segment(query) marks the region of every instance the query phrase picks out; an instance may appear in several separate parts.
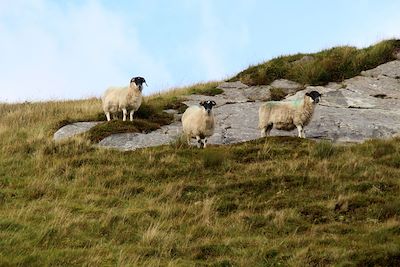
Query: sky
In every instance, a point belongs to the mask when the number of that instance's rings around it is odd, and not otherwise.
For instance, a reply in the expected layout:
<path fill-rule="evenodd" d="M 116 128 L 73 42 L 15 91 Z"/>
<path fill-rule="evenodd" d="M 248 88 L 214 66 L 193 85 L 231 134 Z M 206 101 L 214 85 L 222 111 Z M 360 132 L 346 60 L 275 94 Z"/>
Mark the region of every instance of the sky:
<path fill-rule="evenodd" d="M 247 67 L 281 55 L 313 52 L 339 45 L 351 45 L 359 47 L 366 47 L 384 39 L 400 38 L 400 0 L 274 0 L 119 0 L 0 0 L 0 102 L 40 101 L 100 97 L 108 86 L 127 86 L 132 77 L 143 76 L 149 85 L 143 89 L 145 95 L 195 83 L 229 78 Z"/>

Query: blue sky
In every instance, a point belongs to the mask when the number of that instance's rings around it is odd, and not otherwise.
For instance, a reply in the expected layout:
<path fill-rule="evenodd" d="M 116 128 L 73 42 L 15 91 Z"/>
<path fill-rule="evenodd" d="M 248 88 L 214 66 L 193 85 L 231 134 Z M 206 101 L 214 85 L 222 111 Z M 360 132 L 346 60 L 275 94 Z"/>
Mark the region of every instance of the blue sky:
<path fill-rule="evenodd" d="M 133 1 L 79 0 L 60 1 L 54 0 L 0 0 L 0 102 L 11 102 L 31 100 L 74 99 L 98 96 L 109 86 L 126 86 L 132 76 L 144 76 L 149 85 L 144 92 L 149 94 L 170 88 L 204 81 L 225 79 L 252 64 L 258 63 L 280 55 L 301 52 L 312 52 L 338 45 L 351 45 L 363 47 L 388 38 L 400 37 L 400 1 L 338 0 L 282 0 L 278 1 L 256 0 L 137 0 Z"/>

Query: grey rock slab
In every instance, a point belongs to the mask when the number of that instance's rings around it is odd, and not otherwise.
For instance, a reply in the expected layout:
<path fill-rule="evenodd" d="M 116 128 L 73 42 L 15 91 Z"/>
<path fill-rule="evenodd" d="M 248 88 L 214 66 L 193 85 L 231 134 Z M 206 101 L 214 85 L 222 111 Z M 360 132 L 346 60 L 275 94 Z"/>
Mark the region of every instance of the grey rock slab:
<path fill-rule="evenodd" d="M 250 87 L 245 87 L 225 86 L 220 89 L 224 88 L 222 89 L 225 91 L 221 94 L 213 96 L 197 95 L 191 95 L 186 97 L 187 101 L 183 102 L 185 104 L 189 106 L 192 105 L 198 105 L 201 101 L 212 100 L 216 102 L 218 107 L 219 106 L 231 103 L 246 102 L 250 100 L 246 97 L 244 90 Z M 231 84 L 229 83 L 224 83 L 227 84 Z M 239 82 L 235 82 L 235 84 L 237 83 Z"/>
<path fill-rule="evenodd" d="M 316 109 L 312 120 L 309 125 L 305 128 L 306 137 L 311 138 L 317 138 L 328 139 L 337 142 L 361 142 L 368 139 L 375 138 L 387 138 L 391 137 L 400 130 L 398 123 L 400 120 L 400 113 L 396 112 L 382 112 L 381 110 L 367 109 L 334 108 L 318 105 Z"/>
<path fill-rule="evenodd" d="M 139 148 L 150 147 L 158 146 L 168 144 L 176 139 L 179 135 L 181 131 L 181 125 L 178 121 L 169 125 L 164 126 L 157 130 L 147 134 L 139 133 L 131 133 L 115 134 L 107 137 L 99 142 L 98 146 L 126 151 L 131 150 L 135 150 Z"/>
<path fill-rule="evenodd" d="M 400 77 L 400 60 L 396 60 L 381 65 L 373 69 L 361 72 L 361 75 L 364 76 L 374 77 L 385 76 L 392 78 L 399 79 Z"/>
<path fill-rule="evenodd" d="M 66 139 L 71 137 L 88 131 L 95 126 L 104 122 L 75 122 L 77 123 L 70 124 L 62 127 L 54 133 L 53 138 L 56 141 L 58 141 Z"/>
<path fill-rule="evenodd" d="M 254 86 L 243 89 L 242 88 L 243 94 L 248 100 L 249 101 L 266 101 L 270 99 L 271 95 L 270 89 L 273 88 L 270 86 Z"/>
<path fill-rule="evenodd" d="M 350 106 L 354 107 L 367 108 L 392 109 L 400 109 L 400 81 L 396 79 L 385 77 L 376 78 L 357 76 L 359 77 L 352 78 L 345 81 L 346 87 L 343 91 L 343 93 L 348 100 Z"/>
<path fill-rule="evenodd" d="M 215 132 L 213 136 L 209 138 L 209 143 L 214 144 L 228 144 L 237 143 L 254 139 L 259 138 L 259 131 L 257 130 L 258 124 L 258 110 L 260 103 L 253 103 L 249 102 L 247 103 L 240 103 L 225 105 L 219 108 L 215 109 L 214 114 L 215 114 L 216 124 Z"/>
<path fill-rule="evenodd" d="M 296 82 L 284 79 L 279 79 L 274 81 L 269 85 L 274 88 L 278 88 L 282 89 L 287 93 L 293 93 L 304 88 L 304 86 Z"/>

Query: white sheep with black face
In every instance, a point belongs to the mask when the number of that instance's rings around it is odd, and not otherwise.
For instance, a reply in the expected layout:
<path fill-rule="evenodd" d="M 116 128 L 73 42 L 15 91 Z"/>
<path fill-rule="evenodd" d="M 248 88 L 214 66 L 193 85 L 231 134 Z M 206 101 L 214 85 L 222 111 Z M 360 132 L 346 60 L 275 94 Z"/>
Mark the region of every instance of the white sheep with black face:
<path fill-rule="evenodd" d="M 261 130 L 261 136 L 264 137 L 269 135 L 270 131 L 274 128 L 281 130 L 290 131 L 296 128 L 298 129 L 298 136 L 301 138 L 305 138 L 304 130 L 304 126 L 308 125 L 312 117 L 316 104 L 320 101 L 321 95 L 318 91 L 312 91 L 305 94 L 304 98 L 290 101 L 273 101 L 267 102 L 260 106 L 259 111 L 259 127 Z"/>
<path fill-rule="evenodd" d="M 215 126 L 215 120 L 212 108 L 217 104 L 213 101 L 201 101 L 200 106 L 194 105 L 187 108 L 182 117 L 182 121 L 183 131 L 187 138 L 188 144 L 190 144 L 191 138 L 196 138 L 198 143 L 198 147 L 206 147 L 207 142 L 207 138 L 213 135 Z"/>
<path fill-rule="evenodd" d="M 102 98 L 102 103 L 104 111 L 108 121 L 112 120 L 111 119 L 110 114 L 113 114 L 113 118 L 117 118 L 116 113 L 122 111 L 123 115 L 123 121 L 126 121 L 127 114 L 129 110 L 130 116 L 130 121 L 133 121 L 133 116 L 134 112 L 138 110 L 141 104 L 142 100 L 142 95 L 143 83 L 147 85 L 145 79 L 141 77 L 133 77 L 130 82 L 130 86 L 126 88 L 115 87 L 111 87 L 106 90 Z"/>

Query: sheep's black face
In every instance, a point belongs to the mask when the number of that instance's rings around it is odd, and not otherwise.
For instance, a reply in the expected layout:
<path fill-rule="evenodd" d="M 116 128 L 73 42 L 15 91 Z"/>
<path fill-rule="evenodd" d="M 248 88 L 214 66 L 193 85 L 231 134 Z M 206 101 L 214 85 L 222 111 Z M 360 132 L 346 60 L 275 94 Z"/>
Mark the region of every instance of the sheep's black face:
<path fill-rule="evenodd" d="M 146 84 L 147 87 L 147 84 L 144 78 L 142 77 L 135 77 L 131 79 L 131 83 L 134 82 L 138 87 L 141 92 L 143 88 L 143 83 Z"/>
<path fill-rule="evenodd" d="M 315 103 L 319 103 L 321 96 L 322 95 L 318 92 L 316 91 L 312 91 L 308 93 L 305 94 L 308 96 L 312 98 Z"/>
<path fill-rule="evenodd" d="M 199 105 L 203 106 L 206 110 L 209 115 L 213 107 L 214 106 L 217 104 L 213 101 L 203 101 L 199 103 L 201 104 Z"/>

